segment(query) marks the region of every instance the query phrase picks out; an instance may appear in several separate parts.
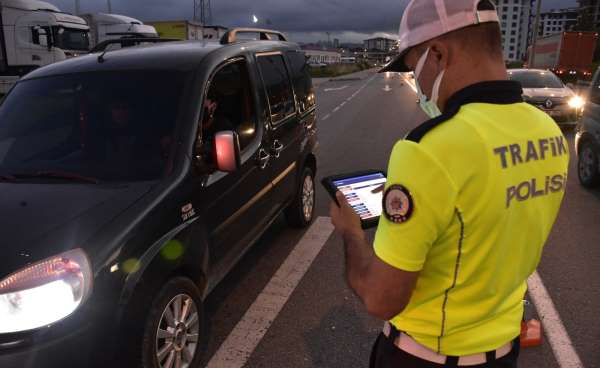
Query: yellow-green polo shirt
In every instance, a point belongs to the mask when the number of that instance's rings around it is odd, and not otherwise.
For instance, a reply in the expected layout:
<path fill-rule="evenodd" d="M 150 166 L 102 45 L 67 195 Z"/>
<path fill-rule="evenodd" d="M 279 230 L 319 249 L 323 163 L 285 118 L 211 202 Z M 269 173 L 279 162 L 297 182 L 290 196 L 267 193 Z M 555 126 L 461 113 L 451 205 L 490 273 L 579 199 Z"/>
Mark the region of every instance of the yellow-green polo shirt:
<path fill-rule="evenodd" d="M 483 82 L 466 88 L 452 97 L 443 116 L 425 123 L 395 145 L 390 159 L 384 204 L 397 194 L 399 186 L 405 193 L 403 205 L 411 207 L 408 218 L 393 217 L 387 212 L 381 217 L 374 244 L 375 253 L 381 260 L 398 269 L 421 273 L 407 308 L 390 322 L 430 349 L 446 355 L 461 356 L 494 350 L 519 335 L 528 276 L 533 273 L 539 263 L 542 250 L 557 216 L 563 198 L 566 185 L 569 157 L 567 141 L 553 120 L 537 108 L 522 102 L 520 84 L 508 81 Z"/>

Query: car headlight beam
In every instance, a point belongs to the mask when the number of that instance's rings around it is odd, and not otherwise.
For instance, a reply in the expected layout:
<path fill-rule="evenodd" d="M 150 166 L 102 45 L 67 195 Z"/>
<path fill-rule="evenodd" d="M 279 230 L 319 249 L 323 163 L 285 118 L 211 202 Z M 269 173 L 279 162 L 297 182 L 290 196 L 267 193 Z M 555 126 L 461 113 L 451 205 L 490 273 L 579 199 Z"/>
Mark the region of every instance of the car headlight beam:
<path fill-rule="evenodd" d="M 578 109 L 584 106 L 585 102 L 583 98 L 579 96 L 574 96 L 569 100 L 568 104 L 571 108 Z"/>
<path fill-rule="evenodd" d="M 33 330 L 59 321 L 71 314 L 84 303 L 91 293 L 92 287 L 92 275 L 90 263 L 84 251 L 80 249 L 75 249 L 30 265 L 0 280 L 0 334 Z"/>

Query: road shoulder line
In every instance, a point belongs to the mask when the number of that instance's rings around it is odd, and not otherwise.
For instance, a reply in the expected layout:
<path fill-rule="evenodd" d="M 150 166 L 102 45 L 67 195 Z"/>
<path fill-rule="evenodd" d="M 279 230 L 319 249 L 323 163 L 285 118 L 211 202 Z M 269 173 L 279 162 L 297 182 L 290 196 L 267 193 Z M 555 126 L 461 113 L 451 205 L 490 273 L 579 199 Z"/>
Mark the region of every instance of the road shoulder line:
<path fill-rule="evenodd" d="M 295 289 L 331 235 L 334 229 L 330 219 L 326 217 L 318 217 L 295 247 L 241 319 L 233 329 L 209 362 L 206 368 L 240 368 L 244 366 Z"/>
<path fill-rule="evenodd" d="M 553 351 L 556 360 L 561 368 L 582 368 L 584 367 L 577 353 L 560 317 L 548 292 L 544 285 L 540 276 L 536 271 L 530 277 L 528 281 L 529 289 L 529 293 L 540 317 L 547 338 Z"/>

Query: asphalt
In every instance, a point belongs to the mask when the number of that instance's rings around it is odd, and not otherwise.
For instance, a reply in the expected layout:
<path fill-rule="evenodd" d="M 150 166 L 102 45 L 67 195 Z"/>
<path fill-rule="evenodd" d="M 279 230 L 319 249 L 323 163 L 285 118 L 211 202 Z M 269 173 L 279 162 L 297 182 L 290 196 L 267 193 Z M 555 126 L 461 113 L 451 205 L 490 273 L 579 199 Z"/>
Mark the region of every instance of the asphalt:
<path fill-rule="evenodd" d="M 343 277 L 343 253 L 341 240 L 333 233 L 247 362 L 246 367 L 367 367 L 371 347 L 382 323 L 367 315 L 360 303 L 348 288 Z M 318 177 L 363 169 L 385 168 L 393 144 L 425 119 L 416 102 L 414 93 L 399 75 L 376 74 L 372 70 L 358 73 L 342 80 L 320 81 L 317 90 L 319 124 Z M 600 304 L 600 280 L 598 268 L 600 257 L 600 190 L 584 190 L 577 181 L 575 158 L 573 153 L 566 199 L 546 247 L 539 272 L 572 341 L 585 367 L 600 367 L 600 320 L 595 314 Z M 206 307 L 211 329 L 205 362 L 214 354 L 303 235 L 304 231 L 291 229 L 280 218 L 208 298 Z M 520 367 L 543 368 L 559 367 L 546 337 L 543 346 L 522 350 Z M 319 186 L 317 194 L 317 216 L 328 216 L 329 196 Z M 572 147 L 572 133 L 567 132 Z"/>

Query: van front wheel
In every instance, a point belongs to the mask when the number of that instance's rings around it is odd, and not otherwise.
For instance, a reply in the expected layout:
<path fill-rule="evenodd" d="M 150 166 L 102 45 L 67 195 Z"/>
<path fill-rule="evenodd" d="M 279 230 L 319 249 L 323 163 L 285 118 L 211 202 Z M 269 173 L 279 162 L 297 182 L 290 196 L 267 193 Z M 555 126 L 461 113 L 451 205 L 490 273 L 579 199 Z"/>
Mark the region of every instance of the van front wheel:
<path fill-rule="evenodd" d="M 202 301 L 199 291 L 192 281 L 186 278 L 178 277 L 167 282 L 155 298 L 150 309 L 146 323 L 143 340 L 143 368 L 184 367 L 195 368 L 199 367 L 202 353 L 205 347 L 206 340 Z"/>

